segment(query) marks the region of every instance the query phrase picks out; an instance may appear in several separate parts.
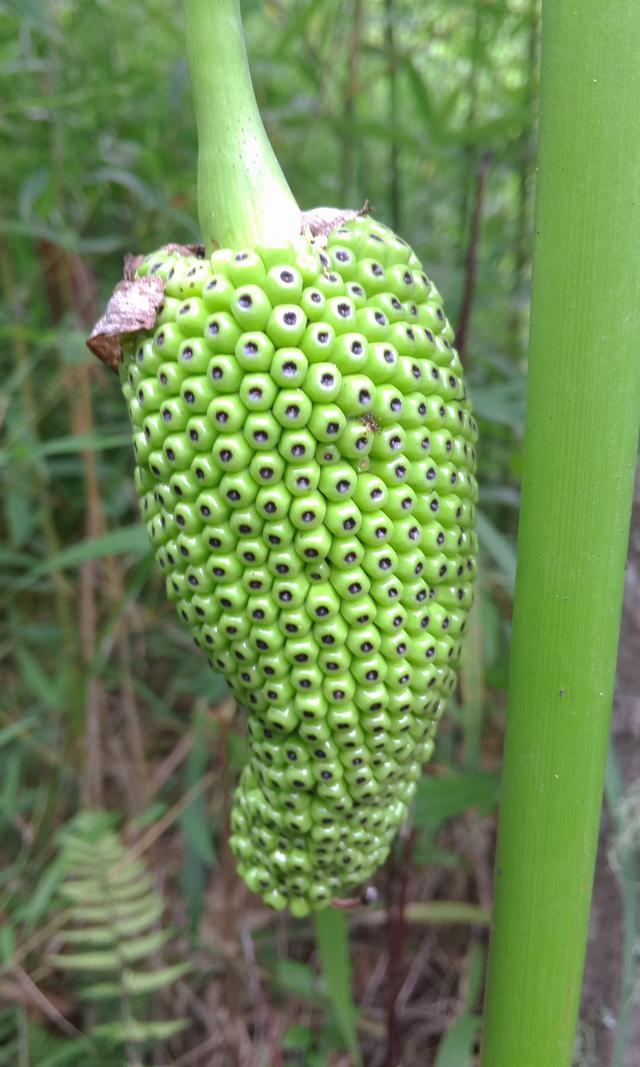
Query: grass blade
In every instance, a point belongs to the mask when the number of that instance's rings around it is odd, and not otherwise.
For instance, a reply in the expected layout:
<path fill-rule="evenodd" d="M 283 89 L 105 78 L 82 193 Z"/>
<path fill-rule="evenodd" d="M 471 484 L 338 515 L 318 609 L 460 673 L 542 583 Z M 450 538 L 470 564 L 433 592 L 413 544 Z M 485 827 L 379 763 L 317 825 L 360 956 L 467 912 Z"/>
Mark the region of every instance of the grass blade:
<path fill-rule="evenodd" d="M 356 1064 L 361 1066 L 362 1060 L 356 1030 L 357 1009 L 353 1001 L 351 982 L 351 963 L 349 947 L 349 937 L 347 921 L 343 912 L 328 907 L 314 915 L 315 932 L 324 976 L 326 993 L 332 1007 L 336 1022 L 347 1047 L 352 1053 Z"/>

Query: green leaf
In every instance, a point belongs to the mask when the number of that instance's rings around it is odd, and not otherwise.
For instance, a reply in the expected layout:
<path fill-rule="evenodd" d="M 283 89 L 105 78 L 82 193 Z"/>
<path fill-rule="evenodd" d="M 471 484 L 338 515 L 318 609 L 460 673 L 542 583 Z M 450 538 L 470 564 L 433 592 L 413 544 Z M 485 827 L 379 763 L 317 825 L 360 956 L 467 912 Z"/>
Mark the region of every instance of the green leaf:
<path fill-rule="evenodd" d="M 88 985 L 83 985 L 82 992 L 83 997 L 90 1001 L 98 1001 L 118 998 L 122 998 L 122 987 L 120 983 L 116 981 L 95 983 Z"/>
<path fill-rule="evenodd" d="M 21 918 L 27 925 L 33 928 L 49 908 L 58 892 L 65 873 L 64 866 L 57 857 L 45 867 L 42 876 L 20 912 Z"/>
<path fill-rule="evenodd" d="M 313 1035 L 311 1031 L 308 1027 L 300 1025 L 292 1025 L 284 1034 L 282 1040 L 282 1047 L 284 1050 L 297 1051 L 307 1051 L 311 1046 L 313 1039 Z"/>
<path fill-rule="evenodd" d="M 129 903 L 121 903 L 116 907 L 109 905 L 79 905 L 73 908 L 73 920 L 80 923 L 105 923 L 110 922 L 124 934 L 133 933 L 147 925 L 147 915 L 155 914 L 155 910 L 158 906 L 162 909 L 162 904 L 154 900 L 153 907 L 149 897 L 145 897 L 140 900 L 136 900 Z"/>
<path fill-rule="evenodd" d="M 39 722 L 35 716 L 25 716 L 25 717 L 0 729 L 0 748 L 1 748 L 28 733 L 32 725 L 35 725 Z"/>
<path fill-rule="evenodd" d="M 316 1002 L 320 999 L 317 992 L 314 971 L 306 964 L 293 960 L 278 958 L 276 965 L 276 978 L 279 984 L 288 992 L 310 1002 Z"/>
<path fill-rule="evenodd" d="M 44 442 L 33 450 L 32 457 L 46 457 L 69 454 L 77 454 L 83 451 L 95 451 L 102 452 L 114 449 L 120 449 L 130 444 L 131 438 L 130 433 L 108 434 L 95 431 L 93 433 L 69 435 Z"/>
<path fill-rule="evenodd" d="M 22 676 L 26 685 L 42 703 L 45 708 L 51 710 L 59 706 L 60 698 L 59 685 L 64 676 L 59 673 L 52 678 L 47 675 L 38 661 L 32 654 L 28 647 L 23 643 L 16 648 L 16 658 L 19 664 Z"/>
<path fill-rule="evenodd" d="M 441 1042 L 433 1067 L 471 1067 L 475 1063 L 474 1048 L 481 1021 L 478 1015 L 462 1015 L 450 1028 Z"/>
<path fill-rule="evenodd" d="M 125 991 L 133 995 L 155 992 L 172 984 L 185 974 L 191 969 L 190 963 L 184 962 L 161 968 L 151 972 L 144 972 L 126 971 L 123 977 L 123 987 Z"/>
<path fill-rule="evenodd" d="M 128 903 L 152 892 L 154 887 L 153 878 L 139 867 L 131 868 L 121 860 L 117 852 L 113 858 L 117 864 L 120 859 L 120 864 L 116 869 L 115 873 L 110 872 L 101 874 L 94 878 L 86 878 L 68 883 L 64 886 L 63 893 L 68 899 L 82 901 L 96 894 L 104 893 L 108 887 L 109 898 L 115 909 L 123 903 Z"/>
<path fill-rule="evenodd" d="M 478 510 L 477 515 L 477 531 L 481 547 L 498 566 L 503 583 L 507 591 L 512 595 L 515 585 L 516 561 L 516 551 L 512 543 L 498 530 L 487 516 L 482 511 Z"/>
<path fill-rule="evenodd" d="M 51 955 L 49 959 L 52 964 L 62 969 L 76 972 L 99 971 L 116 971 L 120 963 L 118 953 L 114 951 L 56 954 Z"/>
<path fill-rule="evenodd" d="M 315 933 L 321 961 L 326 993 L 329 999 L 339 1029 L 346 1046 L 353 1054 L 356 1064 L 362 1064 L 362 1059 L 356 1030 L 357 1009 L 353 1001 L 352 992 L 351 962 L 349 948 L 349 935 L 346 917 L 341 910 L 326 908 L 314 914 Z"/>
<path fill-rule="evenodd" d="M 126 1023 L 117 1022 L 101 1024 L 94 1027 L 92 1031 L 93 1036 L 102 1038 L 120 1044 L 130 1042 L 137 1044 L 141 1044 L 151 1041 L 164 1041 L 183 1030 L 187 1024 L 185 1020 L 171 1020 L 142 1022 L 133 1020 Z"/>
<path fill-rule="evenodd" d="M 120 954 L 123 960 L 129 963 L 138 961 L 159 950 L 172 937 L 172 930 L 168 929 L 160 929 L 155 931 L 143 938 L 142 937 L 130 942 L 121 943 L 120 948 Z"/>
<path fill-rule="evenodd" d="M 117 529 L 95 538 L 83 541 L 71 546 L 33 568 L 29 573 L 14 583 L 13 588 L 17 591 L 30 587 L 43 577 L 79 566 L 86 562 L 108 556 L 130 555 L 139 558 L 151 553 L 151 548 L 146 530 L 142 524 Z"/>
<path fill-rule="evenodd" d="M 417 825 L 427 825 L 441 822 L 475 807 L 487 812 L 494 810 L 497 806 L 499 794 L 499 776 L 495 773 L 473 771 L 468 773 L 450 772 L 441 776 L 428 775 L 421 778 L 418 783 L 415 804 L 415 821 Z"/>

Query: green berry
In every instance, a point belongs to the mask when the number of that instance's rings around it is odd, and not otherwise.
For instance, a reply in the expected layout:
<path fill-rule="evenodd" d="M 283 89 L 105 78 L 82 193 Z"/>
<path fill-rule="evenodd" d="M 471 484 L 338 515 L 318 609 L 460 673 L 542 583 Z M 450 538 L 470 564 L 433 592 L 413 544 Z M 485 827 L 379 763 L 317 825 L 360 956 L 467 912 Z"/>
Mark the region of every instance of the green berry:
<path fill-rule="evenodd" d="M 223 672 L 247 718 L 249 754 L 233 803 L 231 845 L 246 883 L 272 907 L 303 916 L 350 892 L 382 864 L 414 793 L 421 764 L 433 751 L 435 731 L 453 686 L 476 570 L 475 473 L 477 432 L 440 296 L 406 243 L 371 218 L 358 217 L 332 231 L 321 249 L 308 240 L 252 249 L 218 250 L 208 260 L 161 251 L 146 258 L 138 272 L 163 278 L 166 291 L 155 330 L 137 334 L 125 352 L 120 378 L 132 421 L 137 485 L 144 517 L 172 602 L 214 668 Z"/>

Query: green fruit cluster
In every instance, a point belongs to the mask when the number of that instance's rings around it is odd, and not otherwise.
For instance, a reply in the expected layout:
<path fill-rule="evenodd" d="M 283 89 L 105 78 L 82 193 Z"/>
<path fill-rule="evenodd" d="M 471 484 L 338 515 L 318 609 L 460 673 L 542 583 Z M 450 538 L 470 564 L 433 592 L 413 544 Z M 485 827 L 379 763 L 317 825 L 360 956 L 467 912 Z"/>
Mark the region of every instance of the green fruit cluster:
<path fill-rule="evenodd" d="M 412 798 L 422 762 L 429 758 L 446 698 L 453 688 L 475 571 L 475 425 L 440 295 L 409 246 L 381 224 L 361 216 L 332 230 L 320 251 L 316 242 L 213 253 L 209 260 L 165 250 L 147 257 L 137 273 L 159 275 L 166 287 L 156 331 L 138 335 L 123 356 L 121 377 L 133 427 L 137 485 L 144 515 L 171 600 L 215 669 L 222 672 L 247 715 L 250 755 L 235 796 L 231 845 L 246 883 L 276 909 L 288 906 L 297 916 L 326 905 L 372 875 L 385 858 Z"/>

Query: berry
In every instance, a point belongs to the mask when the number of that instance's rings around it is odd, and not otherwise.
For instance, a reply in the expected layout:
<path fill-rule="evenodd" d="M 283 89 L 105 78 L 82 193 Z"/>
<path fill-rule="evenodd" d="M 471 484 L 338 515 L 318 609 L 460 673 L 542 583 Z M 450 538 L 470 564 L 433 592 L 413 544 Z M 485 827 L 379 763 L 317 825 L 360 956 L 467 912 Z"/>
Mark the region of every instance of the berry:
<path fill-rule="evenodd" d="M 216 251 L 209 260 L 175 251 L 160 251 L 144 259 L 138 275 L 155 274 L 167 283 L 155 331 L 140 332 L 124 349 L 120 375 L 133 426 L 136 478 L 143 513 L 172 601 L 214 669 L 223 672 L 247 718 L 250 754 L 233 801 L 231 845 L 246 883 L 273 907 L 302 915 L 352 891 L 382 864 L 410 803 L 455 678 L 475 574 L 476 428 L 439 294 L 406 244 L 371 218 L 357 217 L 333 229 L 320 252 L 310 237 L 294 245 Z"/>

